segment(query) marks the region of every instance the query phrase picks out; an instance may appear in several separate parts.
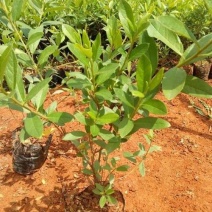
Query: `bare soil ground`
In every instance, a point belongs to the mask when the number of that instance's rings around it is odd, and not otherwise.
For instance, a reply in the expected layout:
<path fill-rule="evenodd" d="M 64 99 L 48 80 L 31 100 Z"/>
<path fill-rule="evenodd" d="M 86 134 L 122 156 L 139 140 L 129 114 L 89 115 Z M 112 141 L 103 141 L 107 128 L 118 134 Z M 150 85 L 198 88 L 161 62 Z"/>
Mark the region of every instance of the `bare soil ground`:
<path fill-rule="evenodd" d="M 168 115 L 163 117 L 171 123 L 172 127 L 164 130 L 156 131 L 154 141 L 158 145 L 162 147 L 162 151 L 153 153 L 147 156 L 146 163 L 146 177 L 141 177 L 137 169 L 127 173 L 118 173 L 115 183 L 117 188 L 122 192 L 126 203 L 125 208 L 125 212 L 208 212 L 212 211 L 212 121 L 198 114 L 191 106 L 189 99 L 191 99 L 197 104 L 199 99 L 182 94 L 172 101 L 166 101 L 161 93 L 157 97 L 166 103 L 168 110 Z M 37 212 L 49 211 L 50 212 L 74 211 L 71 207 L 73 195 L 85 189 L 89 184 L 87 179 L 80 173 L 81 161 L 77 158 L 72 144 L 61 140 L 61 135 L 55 131 L 53 142 L 49 152 L 48 158 L 45 163 L 39 171 L 31 175 L 23 176 L 13 172 L 12 167 L 12 142 L 11 135 L 14 130 L 22 124 L 23 117 L 22 113 L 11 111 L 5 108 L 0 108 L 0 211 L 10 212 L 14 211 Z M 64 101 L 60 103 L 60 110 L 72 113 L 80 108 L 80 97 L 78 93 L 76 96 L 68 96 Z M 130 141 L 126 143 L 122 146 L 121 151 L 132 151 L 137 149 L 138 142 L 144 142 L 143 134 L 147 131 L 142 130 L 131 137 Z M 72 123 L 65 126 L 67 132 L 81 127 L 78 124 Z M 67 93 L 53 95 L 51 98 L 59 101 L 63 99 Z M 212 106 L 212 99 L 205 100 L 208 105 Z M 90 211 L 99 211 L 94 209 Z"/>

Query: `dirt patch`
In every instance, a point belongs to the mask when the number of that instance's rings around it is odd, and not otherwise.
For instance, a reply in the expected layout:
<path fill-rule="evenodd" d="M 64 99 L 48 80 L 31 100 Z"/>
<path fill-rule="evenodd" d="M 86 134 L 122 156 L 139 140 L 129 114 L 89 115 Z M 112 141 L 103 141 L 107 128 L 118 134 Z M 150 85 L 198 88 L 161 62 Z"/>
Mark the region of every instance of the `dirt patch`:
<path fill-rule="evenodd" d="M 166 103 L 168 110 L 168 115 L 163 117 L 171 123 L 172 127 L 164 130 L 156 131 L 154 141 L 158 145 L 162 147 L 162 151 L 153 153 L 146 158 L 146 177 L 141 177 L 137 169 L 133 169 L 130 173 L 118 173 L 116 179 L 115 183 L 117 187 L 122 193 L 125 199 L 125 212 L 138 212 L 142 211 L 151 212 L 189 212 L 193 211 L 200 212 L 208 212 L 212 211 L 212 149 L 211 145 L 212 139 L 212 121 L 196 113 L 189 100 L 190 99 L 196 103 L 197 99 L 183 94 L 179 95 L 174 101 L 166 101 L 161 93 L 157 96 Z M 80 173 L 81 161 L 77 158 L 72 144 L 61 140 L 61 135 L 57 131 L 53 136 L 53 142 L 50 148 L 48 157 L 45 163 L 39 171 L 31 175 L 25 176 L 14 173 L 12 169 L 12 145 L 11 134 L 15 129 L 21 125 L 23 117 L 22 113 L 11 111 L 5 108 L 1 108 L 0 119 L 0 205 L 1 211 L 9 212 L 14 211 L 48 211 L 53 212 L 72 211 L 68 205 L 72 199 L 73 195 L 82 191 L 89 185 L 88 180 Z M 68 96 L 67 93 L 53 95 L 51 98 L 58 101 L 66 100 L 60 103 L 60 110 L 72 113 L 81 108 L 80 101 L 74 100 L 81 98 L 77 92 L 74 96 Z M 141 130 L 131 137 L 130 141 L 123 145 L 121 151 L 133 151 L 137 149 L 138 142 L 144 142 L 143 133 L 146 132 Z M 66 132 L 80 128 L 76 123 L 69 123 L 66 127 Z M 210 99 L 205 102 L 212 107 L 212 100 Z"/>

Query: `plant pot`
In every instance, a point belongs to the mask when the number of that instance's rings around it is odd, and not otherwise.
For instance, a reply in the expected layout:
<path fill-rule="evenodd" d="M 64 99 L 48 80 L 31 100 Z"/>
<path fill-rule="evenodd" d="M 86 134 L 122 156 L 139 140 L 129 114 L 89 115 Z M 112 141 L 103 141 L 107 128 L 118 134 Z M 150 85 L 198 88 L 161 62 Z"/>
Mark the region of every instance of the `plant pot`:
<path fill-rule="evenodd" d="M 79 211 L 88 212 L 92 211 L 99 212 L 124 212 L 125 205 L 125 201 L 123 195 L 119 190 L 115 190 L 114 194 L 113 195 L 116 199 L 118 203 L 115 205 L 105 205 L 105 207 L 104 208 L 100 208 L 99 203 L 100 196 L 93 193 L 92 191 L 94 187 L 92 186 L 88 186 L 88 187 L 79 193 L 72 195 L 71 199 L 70 196 L 68 193 L 64 196 L 68 197 L 66 203 L 66 211 Z"/>
<path fill-rule="evenodd" d="M 38 170 L 40 168 L 41 168 L 45 161 L 47 157 L 49 148 L 52 140 L 52 135 L 50 135 L 44 146 L 39 143 L 36 141 L 32 143 L 28 143 L 24 144 L 19 141 L 21 140 L 16 140 L 14 144 L 13 155 L 13 170 L 18 173 L 21 174 L 26 175 L 31 174 Z"/>
<path fill-rule="evenodd" d="M 193 75 L 199 78 L 204 80 L 208 80 L 210 77 L 209 78 L 211 68 L 211 64 L 210 61 L 206 60 L 202 61 L 199 61 L 195 63 L 194 62 L 193 71 Z"/>

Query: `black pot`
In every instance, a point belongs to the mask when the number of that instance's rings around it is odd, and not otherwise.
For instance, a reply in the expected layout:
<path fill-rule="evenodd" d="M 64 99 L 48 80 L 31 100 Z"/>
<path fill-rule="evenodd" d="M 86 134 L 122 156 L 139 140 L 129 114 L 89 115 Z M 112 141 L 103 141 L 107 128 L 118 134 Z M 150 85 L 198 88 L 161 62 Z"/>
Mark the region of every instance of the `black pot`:
<path fill-rule="evenodd" d="M 40 168 L 41 168 L 45 161 L 47 157 L 49 148 L 52 140 L 52 136 L 51 134 L 46 142 L 45 146 L 42 145 L 38 143 L 28 144 L 24 144 L 17 140 L 14 145 L 13 156 L 13 170 L 16 172 L 20 174 L 26 175 L 31 174 L 38 170 Z"/>

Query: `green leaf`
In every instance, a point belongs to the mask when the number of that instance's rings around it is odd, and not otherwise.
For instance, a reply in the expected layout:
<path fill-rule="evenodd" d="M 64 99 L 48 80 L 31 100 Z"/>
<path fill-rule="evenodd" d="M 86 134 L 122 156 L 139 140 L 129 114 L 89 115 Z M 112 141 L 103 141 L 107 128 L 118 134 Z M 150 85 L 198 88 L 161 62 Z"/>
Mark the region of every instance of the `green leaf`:
<path fill-rule="evenodd" d="M 65 123 L 70 122 L 73 118 L 74 117 L 70 114 L 66 112 L 54 112 L 50 114 L 49 113 L 47 117 L 49 121 L 53 122 L 60 126 L 63 126 Z"/>
<path fill-rule="evenodd" d="M 119 17 L 122 25 L 124 29 L 127 36 L 131 39 L 133 38 L 135 31 L 135 23 L 132 9 L 128 3 L 124 0 L 122 0 L 121 2 L 120 0 L 119 9 Z"/>
<path fill-rule="evenodd" d="M 112 196 L 111 195 L 107 196 L 107 199 L 110 204 L 115 205 L 117 204 L 117 200 Z"/>
<path fill-rule="evenodd" d="M 47 83 L 42 89 L 38 92 L 37 93 L 31 100 L 34 105 L 36 106 L 36 107 L 38 111 L 39 109 L 43 104 L 46 99 L 47 94 L 49 90 L 49 87 Z"/>
<path fill-rule="evenodd" d="M 209 35 L 204 36 L 195 43 L 189 46 L 185 51 L 181 57 L 179 62 L 177 66 L 179 67 L 180 66 L 190 64 L 196 62 L 200 60 L 202 60 L 207 57 L 211 57 L 212 55 L 212 33 L 208 34 Z"/>
<path fill-rule="evenodd" d="M 122 103 L 126 104 L 128 106 L 133 109 L 134 109 L 134 104 L 133 106 L 134 102 L 132 98 L 132 97 L 131 93 L 130 95 L 122 90 L 118 88 L 114 88 L 114 91 L 118 99 L 119 98 L 122 102 Z"/>
<path fill-rule="evenodd" d="M 137 90 L 132 90 L 131 92 L 133 96 L 141 98 L 144 98 L 144 94 Z"/>
<path fill-rule="evenodd" d="M 68 133 L 64 136 L 62 140 L 76 140 L 85 136 L 87 134 L 85 132 L 81 131 L 74 131 L 70 133 Z"/>
<path fill-rule="evenodd" d="M 131 131 L 133 129 L 134 125 L 133 121 L 128 118 L 124 118 L 118 125 L 118 133 L 120 134 L 121 138 L 123 138 L 128 135 Z"/>
<path fill-rule="evenodd" d="M 146 89 L 147 91 L 147 86 L 151 79 L 152 73 L 152 69 L 151 62 L 146 55 L 142 55 L 139 60 L 138 65 L 137 63 L 136 76 L 138 91 L 140 91 L 141 93 L 145 93 Z"/>
<path fill-rule="evenodd" d="M 14 0 L 12 5 L 12 9 L 11 14 L 12 12 L 12 18 L 14 22 L 18 20 L 20 18 L 23 6 L 23 2 L 25 1 L 22 0 Z"/>
<path fill-rule="evenodd" d="M 48 107 L 49 108 L 45 109 L 46 113 L 49 114 L 55 111 L 57 107 L 57 101 L 53 101 Z"/>
<path fill-rule="evenodd" d="M 212 98 L 212 88 L 209 84 L 198 78 L 193 76 L 188 75 L 186 79 L 185 85 L 182 91 L 182 92 L 193 96 L 207 98 Z"/>
<path fill-rule="evenodd" d="M 25 101 L 27 102 L 31 100 L 31 99 L 37 95 L 41 96 L 39 95 L 43 94 L 39 92 L 42 92 L 43 88 L 44 90 L 45 88 L 48 84 L 50 82 L 51 78 L 46 78 L 46 79 L 41 81 L 34 86 L 29 92 L 27 96 Z M 39 105 L 41 102 L 38 104 Z"/>
<path fill-rule="evenodd" d="M 3 81 L 3 78 L 5 73 L 8 68 L 8 66 L 12 56 L 12 49 L 13 49 L 12 45 L 11 45 L 7 47 L 3 52 L 0 58 L 0 83 L 4 82 Z"/>
<path fill-rule="evenodd" d="M 42 36 L 43 36 L 43 26 L 40 26 L 35 29 L 31 29 L 29 32 L 28 36 L 28 40 L 29 44 L 27 42 L 27 46 L 29 47 L 31 53 L 34 54 L 34 53 L 38 46 Z"/>
<path fill-rule="evenodd" d="M 117 141 L 108 141 L 110 142 L 106 145 L 104 146 L 106 147 L 104 147 L 107 152 L 108 155 L 117 149 L 120 148 L 120 143 L 119 139 L 115 138 L 113 140 L 117 139 Z"/>
<path fill-rule="evenodd" d="M 148 129 L 162 129 L 170 127 L 170 123 L 160 118 L 150 117 L 147 117 L 138 119 L 134 122 L 134 126 L 133 131 L 134 132 L 141 128 Z"/>
<path fill-rule="evenodd" d="M 145 174 L 145 167 L 144 162 L 141 162 L 139 165 L 139 171 L 140 173 L 144 178 Z"/>
<path fill-rule="evenodd" d="M 67 45 L 69 49 L 74 55 L 83 65 L 88 66 L 89 66 L 89 61 L 86 57 L 86 56 L 76 44 L 67 43 Z"/>
<path fill-rule="evenodd" d="M 94 124 L 95 125 L 91 125 L 90 130 L 90 131 L 93 137 L 94 136 L 95 137 L 99 134 L 100 130 L 98 126 Z"/>
<path fill-rule="evenodd" d="M 128 165 L 123 165 L 118 167 L 117 166 L 116 171 L 128 171 L 129 167 Z"/>
<path fill-rule="evenodd" d="M 167 28 L 158 21 L 155 19 L 150 21 L 152 22 L 151 23 L 147 30 L 149 35 L 149 36 L 154 37 L 160 40 L 164 43 L 174 51 L 178 54 L 181 55 L 183 54 L 183 46 L 178 36 L 173 32 Z"/>
<path fill-rule="evenodd" d="M 151 80 L 149 86 L 149 91 L 152 91 L 156 88 L 162 84 L 162 80 L 164 75 L 164 68 L 161 68 L 157 73 Z"/>
<path fill-rule="evenodd" d="M 99 134 L 101 138 L 105 140 L 106 141 L 110 141 L 114 140 L 115 136 L 114 134 L 109 131 L 105 130 L 106 129 L 101 129 Z"/>
<path fill-rule="evenodd" d="M 164 78 L 162 82 L 162 86 L 163 92 L 165 96 L 168 100 L 170 100 L 176 97 L 182 90 L 185 84 L 186 78 L 186 73 L 183 69 L 175 68 L 175 67 L 171 69 L 164 74 Z"/>
<path fill-rule="evenodd" d="M 95 94 L 99 99 L 106 100 L 110 100 L 114 97 L 113 96 L 110 91 L 104 88 L 101 88 L 100 90 L 95 93 Z"/>
<path fill-rule="evenodd" d="M 115 113 L 108 113 L 100 117 L 97 117 L 96 122 L 98 124 L 102 124 L 100 125 L 104 124 L 102 125 L 112 123 L 118 120 L 119 119 L 119 115 Z"/>
<path fill-rule="evenodd" d="M 167 114 L 167 109 L 165 105 L 162 101 L 154 99 L 151 99 L 147 101 L 142 105 L 142 108 L 147 110 L 151 113 L 158 115 L 163 115 Z"/>
<path fill-rule="evenodd" d="M 136 163 L 136 160 L 134 154 L 130 152 L 124 152 L 123 155 L 124 157 L 134 163 Z"/>
<path fill-rule="evenodd" d="M 25 86 L 23 79 L 22 72 L 22 71 L 19 65 L 17 66 L 16 79 L 16 85 L 15 89 L 16 99 L 22 102 L 24 102 L 26 97 Z"/>
<path fill-rule="evenodd" d="M 93 55 L 92 53 L 93 56 L 92 57 L 94 61 L 98 59 L 100 56 L 102 52 L 101 47 L 101 34 L 99 33 L 96 38 L 94 42 L 93 41 L 92 50 Z"/>
<path fill-rule="evenodd" d="M 27 117 L 24 121 L 24 126 L 27 133 L 28 134 L 33 137 L 37 138 L 41 138 L 42 137 L 43 129 L 43 125 L 42 120 L 38 116 L 31 113 L 30 112 L 27 116 Z"/>
<path fill-rule="evenodd" d="M 100 208 L 103 208 L 105 205 L 107 201 L 106 196 L 105 195 L 101 196 L 101 197 L 99 201 Z"/>
<path fill-rule="evenodd" d="M 141 44 L 135 47 L 130 53 L 129 57 L 129 61 L 131 61 L 139 58 L 144 54 L 145 54 L 148 49 L 149 45 L 150 44 L 145 43 L 143 44 Z"/>
<path fill-rule="evenodd" d="M 62 26 L 62 31 L 69 39 L 72 43 L 77 43 L 81 44 L 81 37 L 79 33 L 72 27 L 70 25 L 64 24 Z"/>
<path fill-rule="evenodd" d="M 118 25 L 118 22 L 116 18 L 112 15 L 109 19 L 106 27 L 104 28 L 106 32 L 108 40 L 111 46 L 115 48 L 116 49 L 118 49 L 122 44 L 122 37 L 120 29 Z"/>
<path fill-rule="evenodd" d="M 5 59 L 6 60 L 5 62 L 1 62 L 1 66 L 2 65 L 4 66 L 0 68 L 2 68 L 5 75 L 6 81 L 8 86 L 11 90 L 15 90 L 16 84 L 16 82 L 17 78 L 16 78 L 18 66 L 17 59 L 12 49 L 9 48 L 8 47 L 2 55 L 1 60 Z"/>
<path fill-rule="evenodd" d="M 194 42 L 196 42 L 196 39 L 192 32 L 184 25 L 185 24 L 173 16 L 172 16 L 164 15 L 166 16 L 161 16 L 156 19 L 165 27 L 177 34 L 181 36 L 185 36 L 184 37 L 189 39 L 193 41 Z"/>
<path fill-rule="evenodd" d="M 158 49 L 155 41 L 154 38 L 150 37 L 146 31 L 140 36 L 139 43 L 147 43 L 149 47 L 148 48 L 148 49 L 145 54 L 149 59 L 151 62 L 152 67 L 152 71 L 153 73 L 151 74 L 154 74 L 158 65 Z"/>
<path fill-rule="evenodd" d="M 101 84 L 109 79 L 111 79 L 109 78 L 113 75 L 111 74 L 115 74 L 116 70 L 119 66 L 119 64 L 117 63 L 110 63 L 110 64 L 100 69 L 97 75 L 96 83 L 97 85 L 101 85 Z"/>
<path fill-rule="evenodd" d="M 43 50 L 39 56 L 38 61 L 38 65 L 42 65 L 47 62 L 48 62 L 48 59 L 50 55 L 54 53 L 57 49 L 58 48 L 57 45 L 51 45 L 53 46 L 48 46 Z"/>
<path fill-rule="evenodd" d="M 33 35 L 32 33 L 31 36 L 30 35 L 27 42 L 27 46 L 29 46 L 39 41 L 40 41 L 41 37 L 42 39 L 43 33 L 44 32 L 39 31 L 37 33 L 36 31 Z"/>

